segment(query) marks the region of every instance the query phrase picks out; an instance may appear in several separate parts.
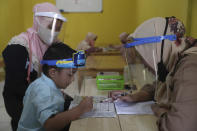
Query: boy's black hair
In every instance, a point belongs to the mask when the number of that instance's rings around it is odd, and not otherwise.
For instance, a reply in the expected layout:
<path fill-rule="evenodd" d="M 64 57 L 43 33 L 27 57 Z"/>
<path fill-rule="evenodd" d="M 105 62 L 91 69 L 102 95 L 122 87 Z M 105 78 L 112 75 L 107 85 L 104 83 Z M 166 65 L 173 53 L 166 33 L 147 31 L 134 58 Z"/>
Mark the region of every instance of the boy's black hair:
<path fill-rule="evenodd" d="M 43 57 L 43 60 L 54 60 L 65 59 L 72 58 L 73 53 L 77 52 L 71 48 L 67 45 L 61 42 L 55 42 L 57 43 L 53 43 L 46 51 Z M 48 76 L 48 72 L 50 68 L 60 69 L 62 69 L 55 66 L 50 66 L 46 64 L 45 63 L 42 67 L 42 70 L 44 74 Z"/>

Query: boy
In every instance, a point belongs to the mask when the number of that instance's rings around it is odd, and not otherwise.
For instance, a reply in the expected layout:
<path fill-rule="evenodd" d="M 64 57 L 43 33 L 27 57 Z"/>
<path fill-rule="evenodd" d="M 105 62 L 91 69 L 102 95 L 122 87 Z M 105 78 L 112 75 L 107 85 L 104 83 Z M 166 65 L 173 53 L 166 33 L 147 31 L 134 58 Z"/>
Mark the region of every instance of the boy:
<path fill-rule="evenodd" d="M 74 50 L 62 43 L 56 43 L 51 45 L 45 53 L 43 57 L 41 64 L 43 64 L 42 68 L 43 72 L 40 78 L 36 80 L 29 86 L 27 90 L 23 101 L 24 105 L 23 111 L 19 122 L 17 131 L 31 131 L 29 130 L 38 131 L 45 130 L 50 131 L 54 131 L 63 129 L 67 125 L 72 121 L 77 119 L 80 115 L 91 110 L 93 105 L 92 98 L 87 97 L 76 107 L 68 111 L 64 111 L 64 97 L 60 89 L 64 89 L 72 82 L 74 74 L 77 70 L 76 68 L 80 66 L 81 64 L 77 65 L 76 60 L 72 60 L 75 58 L 85 58 L 83 57 L 78 57 L 76 52 Z M 82 61 L 82 65 L 85 65 L 85 61 Z"/>

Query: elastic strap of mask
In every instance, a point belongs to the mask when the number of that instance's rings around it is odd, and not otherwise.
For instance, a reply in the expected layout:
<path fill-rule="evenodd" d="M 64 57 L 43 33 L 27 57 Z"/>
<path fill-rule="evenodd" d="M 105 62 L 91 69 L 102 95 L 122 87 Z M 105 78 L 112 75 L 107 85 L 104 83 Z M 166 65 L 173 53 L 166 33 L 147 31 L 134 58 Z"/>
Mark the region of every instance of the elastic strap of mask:
<path fill-rule="evenodd" d="M 162 40 L 161 53 L 161 59 L 160 60 L 162 64 L 163 62 L 163 53 L 164 43 L 164 39 Z M 166 23 L 164 33 L 163 35 L 165 36 L 167 31 L 168 25 L 168 19 L 170 18 L 166 17 Z"/>

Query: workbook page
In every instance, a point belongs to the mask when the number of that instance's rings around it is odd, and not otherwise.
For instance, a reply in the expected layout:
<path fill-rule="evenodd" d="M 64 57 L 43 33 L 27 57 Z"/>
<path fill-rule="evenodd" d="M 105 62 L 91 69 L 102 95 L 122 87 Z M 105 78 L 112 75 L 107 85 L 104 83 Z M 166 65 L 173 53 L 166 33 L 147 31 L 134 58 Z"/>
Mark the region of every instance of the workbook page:
<path fill-rule="evenodd" d="M 84 114 L 79 118 L 95 117 L 116 117 L 115 106 L 114 108 L 114 103 L 106 102 L 100 102 L 103 100 L 107 98 L 108 97 L 98 96 L 93 96 L 93 109 L 91 111 Z M 80 102 L 83 98 L 83 96 L 75 96 L 73 101 L 72 101 L 70 106 L 69 109 L 71 109 L 79 104 Z"/>

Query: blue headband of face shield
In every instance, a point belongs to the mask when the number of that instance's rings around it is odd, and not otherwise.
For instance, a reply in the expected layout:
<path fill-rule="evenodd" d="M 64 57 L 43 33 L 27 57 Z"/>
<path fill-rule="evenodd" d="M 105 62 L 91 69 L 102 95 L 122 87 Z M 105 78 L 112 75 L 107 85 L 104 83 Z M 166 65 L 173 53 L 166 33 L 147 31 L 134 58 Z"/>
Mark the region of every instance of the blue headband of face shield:
<path fill-rule="evenodd" d="M 151 43 L 157 43 L 162 41 L 163 40 L 167 39 L 171 41 L 175 41 L 177 39 L 176 35 L 165 35 L 163 36 L 158 36 L 148 37 L 140 38 L 136 38 L 132 39 L 134 40 L 134 42 L 128 43 L 124 45 L 125 48 L 129 48 L 134 46 L 146 44 Z"/>
<path fill-rule="evenodd" d="M 77 51 L 76 53 L 73 53 L 73 58 L 64 59 L 56 60 L 42 60 L 40 63 L 44 65 L 45 64 L 46 64 L 50 66 L 54 66 L 62 68 L 74 68 L 85 67 L 85 61 L 86 63 L 85 56 L 85 52 L 83 50 L 79 50 L 81 51 Z"/>

